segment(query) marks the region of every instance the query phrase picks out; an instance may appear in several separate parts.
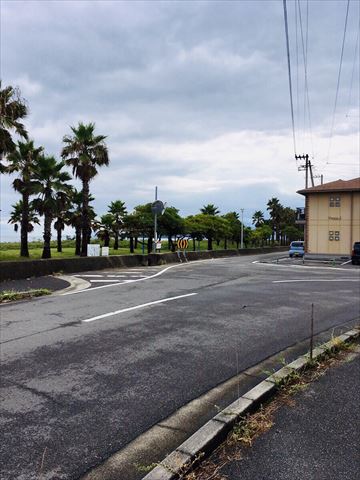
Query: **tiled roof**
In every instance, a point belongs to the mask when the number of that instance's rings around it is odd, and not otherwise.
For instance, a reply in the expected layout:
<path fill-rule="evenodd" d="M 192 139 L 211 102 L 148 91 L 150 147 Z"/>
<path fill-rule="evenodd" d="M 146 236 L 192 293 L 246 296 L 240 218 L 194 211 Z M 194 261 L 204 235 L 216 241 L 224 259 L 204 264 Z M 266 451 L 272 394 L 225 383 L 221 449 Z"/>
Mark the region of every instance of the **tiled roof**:
<path fill-rule="evenodd" d="M 305 189 L 299 190 L 297 193 L 305 195 L 312 193 L 332 192 L 349 191 L 360 191 L 360 177 L 349 180 L 343 180 L 339 179 L 339 180 L 312 187 Z"/>

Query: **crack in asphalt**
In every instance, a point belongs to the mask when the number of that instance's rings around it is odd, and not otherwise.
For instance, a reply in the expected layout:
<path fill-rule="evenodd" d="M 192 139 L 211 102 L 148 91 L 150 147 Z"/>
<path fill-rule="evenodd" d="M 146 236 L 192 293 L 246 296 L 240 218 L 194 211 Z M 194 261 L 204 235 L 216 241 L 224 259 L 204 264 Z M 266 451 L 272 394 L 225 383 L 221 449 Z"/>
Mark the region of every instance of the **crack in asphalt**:
<path fill-rule="evenodd" d="M 170 426 L 163 424 L 159 423 L 155 426 L 166 429 L 173 431 L 184 433 L 187 433 L 187 430 L 171 426 Z"/>
<path fill-rule="evenodd" d="M 26 386 L 9 379 L 7 379 L 7 382 L 13 386 L 29 392 L 33 394 L 44 398 L 48 401 L 50 401 L 55 404 L 62 407 L 64 407 L 67 405 L 63 402 L 60 402 L 47 393 L 36 389 L 36 388 Z"/>
<path fill-rule="evenodd" d="M 46 333 L 71 326 L 79 326 L 81 325 L 81 321 L 74 321 L 59 325 L 55 327 L 44 330 L 38 331 L 39 332 L 34 332 L 30 334 L 17 337 L 7 340 L 0 342 L 0 346 L 1 345 L 13 342 L 19 340 L 27 338 L 44 333 Z"/>

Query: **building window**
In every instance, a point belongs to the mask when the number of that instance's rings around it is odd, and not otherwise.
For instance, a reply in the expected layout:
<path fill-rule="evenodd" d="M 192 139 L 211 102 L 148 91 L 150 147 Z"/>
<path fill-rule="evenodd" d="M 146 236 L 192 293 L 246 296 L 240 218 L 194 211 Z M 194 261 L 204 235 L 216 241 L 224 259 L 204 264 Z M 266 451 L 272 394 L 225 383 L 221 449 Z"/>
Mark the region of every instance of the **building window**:
<path fill-rule="evenodd" d="M 329 241 L 340 241 L 340 231 L 329 231 Z"/>
<path fill-rule="evenodd" d="M 341 205 L 341 200 L 340 196 L 330 196 L 329 201 L 329 206 L 332 207 L 340 207 Z"/>

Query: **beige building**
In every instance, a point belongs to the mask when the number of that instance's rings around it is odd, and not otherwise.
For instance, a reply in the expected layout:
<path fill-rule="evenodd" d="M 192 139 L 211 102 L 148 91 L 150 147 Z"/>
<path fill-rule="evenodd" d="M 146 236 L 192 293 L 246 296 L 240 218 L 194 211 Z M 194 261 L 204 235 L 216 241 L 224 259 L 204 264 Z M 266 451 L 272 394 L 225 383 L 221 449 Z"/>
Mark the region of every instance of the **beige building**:
<path fill-rule="evenodd" d="M 305 197 L 305 252 L 312 254 L 350 255 L 354 241 L 360 241 L 360 177 L 348 181 L 340 180 L 297 191 Z"/>

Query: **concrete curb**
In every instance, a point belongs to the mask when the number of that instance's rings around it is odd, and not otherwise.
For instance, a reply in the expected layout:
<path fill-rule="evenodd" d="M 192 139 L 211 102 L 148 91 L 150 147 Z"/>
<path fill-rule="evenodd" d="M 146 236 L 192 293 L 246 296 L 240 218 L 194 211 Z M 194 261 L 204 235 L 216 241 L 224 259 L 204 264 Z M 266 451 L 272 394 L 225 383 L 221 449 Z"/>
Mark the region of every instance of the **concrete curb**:
<path fill-rule="evenodd" d="M 60 290 L 57 290 L 52 293 L 52 295 L 62 295 L 62 294 L 71 292 L 80 291 L 89 288 L 91 285 L 91 283 L 81 278 L 80 278 L 73 276 L 61 275 L 57 275 L 57 278 L 61 279 L 69 283 L 70 285 Z"/>
<path fill-rule="evenodd" d="M 292 375 L 294 371 L 299 372 L 310 366 L 311 362 L 320 358 L 330 351 L 334 351 L 340 343 L 347 343 L 359 337 L 360 330 L 355 328 L 314 349 L 312 361 L 309 353 L 303 355 L 274 373 L 246 393 L 215 416 L 171 453 L 149 473 L 142 480 L 175 480 L 190 469 L 201 457 L 210 453 L 226 436 L 236 422 L 249 412 L 253 412 L 258 408 L 275 393 L 279 384 L 284 382 Z"/>

